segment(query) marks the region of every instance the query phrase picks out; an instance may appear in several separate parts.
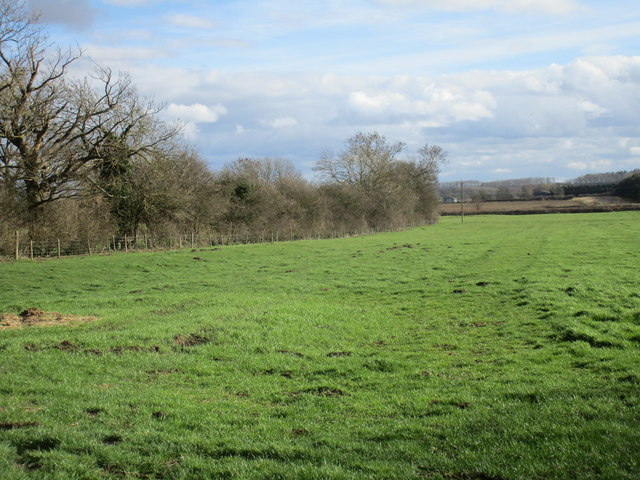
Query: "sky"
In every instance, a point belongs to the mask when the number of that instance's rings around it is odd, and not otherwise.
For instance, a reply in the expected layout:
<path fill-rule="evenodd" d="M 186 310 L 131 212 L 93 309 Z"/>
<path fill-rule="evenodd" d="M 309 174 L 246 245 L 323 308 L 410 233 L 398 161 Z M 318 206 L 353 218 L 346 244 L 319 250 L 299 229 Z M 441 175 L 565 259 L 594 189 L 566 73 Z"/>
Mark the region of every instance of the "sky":
<path fill-rule="evenodd" d="M 313 165 L 323 154 L 341 152 L 347 139 L 359 132 L 379 132 L 390 142 L 405 141 L 408 159 L 425 144 L 442 146 L 448 153 L 448 162 L 441 168 L 440 181 L 475 180 L 483 181 L 529 177 L 552 177 L 561 182 L 588 173 L 640 169 L 640 5 L 634 0 L 26 0 L 40 12 L 53 43 L 79 46 L 84 54 L 74 67 L 80 75 L 100 64 L 130 75 L 140 94 L 163 106 L 161 117 L 168 122 L 180 121 L 186 138 L 214 170 L 240 157 L 280 157 L 291 161 L 307 178 L 313 178 Z"/>

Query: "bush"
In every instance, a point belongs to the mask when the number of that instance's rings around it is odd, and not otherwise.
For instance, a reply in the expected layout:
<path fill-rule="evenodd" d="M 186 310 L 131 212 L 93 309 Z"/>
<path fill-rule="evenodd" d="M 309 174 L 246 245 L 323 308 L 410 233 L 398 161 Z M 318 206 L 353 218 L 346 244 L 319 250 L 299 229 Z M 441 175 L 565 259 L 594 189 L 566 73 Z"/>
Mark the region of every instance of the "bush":
<path fill-rule="evenodd" d="M 628 200 L 640 202 L 640 171 L 626 178 L 617 184 L 615 191 L 616 195 L 617 195 Z"/>

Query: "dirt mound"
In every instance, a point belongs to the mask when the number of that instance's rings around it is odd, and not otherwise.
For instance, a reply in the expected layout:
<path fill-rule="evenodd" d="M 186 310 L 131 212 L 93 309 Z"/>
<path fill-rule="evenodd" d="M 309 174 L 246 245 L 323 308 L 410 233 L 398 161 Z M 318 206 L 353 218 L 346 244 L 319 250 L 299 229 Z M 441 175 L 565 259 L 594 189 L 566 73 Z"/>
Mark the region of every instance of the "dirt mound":
<path fill-rule="evenodd" d="M 174 338 L 174 343 L 179 346 L 188 347 L 196 346 L 208 343 L 210 342 L 210 339 L 197 334 L 191 334 L 187 336 L 181 335 L 176 335 Z"/>
<path fill-rule="evenodd" d="M 351 356 L 352 354 L 351 352 L 347 351 L 340 351 L 338 352 L 331 352 L 326 355 L 329 357 L 336 357 Z"/>
<path fill-rule="evenodd" d="M 29 308 L 18 314 L 0 314 L 0 329 L 13 329 L 34 326 L 49 326 L 64 325 L 79 322 L 88 322 L 98 320 L 94 317 L 81 317 L 72 315 L 68 315 L 55 312 L 46 312 L 37 308 Z"/>

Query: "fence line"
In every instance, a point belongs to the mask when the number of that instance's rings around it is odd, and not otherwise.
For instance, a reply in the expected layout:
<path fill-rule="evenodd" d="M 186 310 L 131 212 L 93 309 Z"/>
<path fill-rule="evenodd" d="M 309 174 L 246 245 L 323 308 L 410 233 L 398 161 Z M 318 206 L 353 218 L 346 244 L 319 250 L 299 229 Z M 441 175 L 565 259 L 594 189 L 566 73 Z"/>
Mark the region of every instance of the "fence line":
<path fill-rule="evenodd" d="M 56 258 L 78 255 L 96 255 L 123 252 L 158 250 L 189 249 L 245 244 L 270 243 L 289 241 L 341 238 L 404 230 L 414 225 L 403 224 L 385 229 L 372 228 L 353 231 L 334 231 L 318 233 L 304 234 L 292 232 L 288 233 L 279 232 L 258 234 L 242 233 L 231 234 L 209 233 L 190 233 L 164 237 L 142 234 L 134 236 L 113 236 L 97 238 L 33 240 L 16 232 L 13 252 L 0 248 L 0 257 L 6 257 L 15 259 Z"/>

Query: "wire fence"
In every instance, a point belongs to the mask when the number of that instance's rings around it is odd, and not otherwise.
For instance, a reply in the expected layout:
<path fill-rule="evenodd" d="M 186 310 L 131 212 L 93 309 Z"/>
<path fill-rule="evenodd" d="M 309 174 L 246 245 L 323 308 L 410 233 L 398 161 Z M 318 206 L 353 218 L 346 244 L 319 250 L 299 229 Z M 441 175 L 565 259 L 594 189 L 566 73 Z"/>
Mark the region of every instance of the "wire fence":
<path fill-rule="evenodd" d="M 283 241 L 313 240 L 348 237 L 403 230 L 411 226 L 404 224 L 384 229 L 371 228 L 367 229 L 350 231 L 335 231 L 303 234 L 294 232 L 284 233 L 280 232 L 272 233 L 244 233 L 226 234 L 214 233 L 208 234 L 192 233 L 161 237 L 143 234 L 132 236 L 114 236 L 98 238 L 70 239 L 59 238 L 44 240 L 33 240 L 16 231 L 14 245 L 0 247 L 0 257 L 7 259 L 15 259 L 58 258 L 79 255 L 102 255 L 120 252 L 128 253 L 138 251 L 167 250 L 188 248 L 192 249 L 232 245 L 282 242 Z"/>

